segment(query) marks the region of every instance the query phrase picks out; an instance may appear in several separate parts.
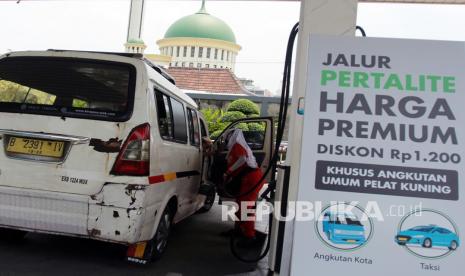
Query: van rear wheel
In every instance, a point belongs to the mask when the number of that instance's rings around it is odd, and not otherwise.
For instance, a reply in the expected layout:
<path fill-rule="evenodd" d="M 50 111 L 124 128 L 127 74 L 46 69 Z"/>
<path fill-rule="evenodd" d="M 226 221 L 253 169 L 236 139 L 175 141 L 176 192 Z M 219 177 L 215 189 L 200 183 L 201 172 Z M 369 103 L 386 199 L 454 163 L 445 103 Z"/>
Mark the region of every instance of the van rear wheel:
<path fill-rule="evenodd" d="M 206 196 L 206 198 L 204 202 L 204 204 L 198 211 L 198 213 L 205 213 L 211 210 L 215 202 L 216 196 L 216 189 L 214 188 L 212 188 Z"/>
<path fill-rule="evenodd" d="M 159 260 L 166 250 L 168 242 L 172 227 L 173 213 L 169 205 L 167 206 L 164 211 L 162 215 L 154 237 L 151 241 L 151 261 Z"/>

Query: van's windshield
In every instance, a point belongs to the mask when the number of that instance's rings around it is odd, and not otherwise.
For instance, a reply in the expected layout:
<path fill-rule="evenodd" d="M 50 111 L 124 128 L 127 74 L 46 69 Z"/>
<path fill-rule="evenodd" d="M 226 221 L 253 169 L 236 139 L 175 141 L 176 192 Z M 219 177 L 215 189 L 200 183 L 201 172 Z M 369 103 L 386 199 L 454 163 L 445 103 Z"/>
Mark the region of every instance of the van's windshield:
<path fill-rule="evenodd" d="M 352 225 L 357 225 L 361 226 L 362 225 L 358 218 L 353 215 L 343 214 L 339 214 L 337 217 L 337 221 L 339 224 Z"/>
<path fill-rule="evenodd" d="M 131 65 L 123 63 L 109 62 L 85 59 L 46 57 L 11 57 L 0 60 L 0 112 L 12 112 L 38 114 L 67 117 L 89 118 L 113 121 L 126 121 L 132 112 L 134 94 L 135 68 Z"/>

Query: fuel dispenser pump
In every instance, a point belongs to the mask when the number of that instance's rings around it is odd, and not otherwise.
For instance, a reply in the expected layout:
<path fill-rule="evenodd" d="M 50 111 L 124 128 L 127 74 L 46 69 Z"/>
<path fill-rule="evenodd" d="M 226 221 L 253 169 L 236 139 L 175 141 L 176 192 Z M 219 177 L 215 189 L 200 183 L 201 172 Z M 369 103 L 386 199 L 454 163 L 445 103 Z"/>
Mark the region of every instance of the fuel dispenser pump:
<path fill-rule="evenodd" d="M 262 179 L 253 187 L 248 191 L 238 196 L 244 196 L 254 191 L 267 176 L 267 175 L 271 173 L 271 179 L 267 188 L 260 196 L 259 200 L 265 200 L 274 205 L 275 196 L 274 192 L 276 187 L 276 176 L 278 168 L 279 154 L 280 147 L 284 133 L 287 115 L 290 93 L 291 72 L 292 66 L 293 50 L 299 27 L 299 23 L 296 23 L 292 29 L 289 38 L 287 47 L 282 87 L 282 91 L 280 103 L 280 108 L 278 117 L 275 146 L 272 153 L 271 164 L 264 173 Z M 258 256 L 249 258 L 245 256 L 244 252 L 240 252 L 236 245 L 236 241 L 237 237 L 235 235 L 231 235 L 230 242 L 231 251 L 234 256 L 241 261 L 249 263 L 254 263 L 266 257 L 270 249 L 271 235 L 267 235 L 265 249 L 260 252 Z M 269 221 L 269 230 L 272 226 L 272 217 L 270 214 Z"/>
<path fill-rule="evenodd" d="M 280 217 L 286 217 L 287 213 L 288 204 L 287 200 L 289 188 L 289 181 L 291 166 L 278 165 L 279 157 L 279 151 L 285 129 L 290 95 L 291 72 L 292 68 L 293 52 L 295 42 L 299 29 L 299 23 L 296 23 L 292 29 L 288 41 L 285 62 L 279 113 L 278 117 L 275 146 L 272 154 L 271 165 L 264 173 L 262 178 L 252 189 L 238 196 L 244 196 L 254 191 L 267 176 L 271 172 L 271 179 L 267 188 L 259 197 L 258 201 L 265 200 L 273 206 L 272 212 L 279 212 Z M 273 219 L 272 214 L 269 214 L 269 233 L 266 238 L 266 244 L 258 256 L 249 258 L 245 256 L 249 252 L 242 252 L 237 248 L 236 243 L 237 236 L 231 234 L 230 243 L 231 253 L 239 260 L 248 263 L 254 263 L 266 257 L 270 249 L 271 239 L 271 229 L 273 226 Z M 275 193 L 277 181 L 278 170 L 282 170 L 282 181 L 280 181 L 282 191 L 280 199 L 275 199 Z M 360 26 L 356 26 L 356 30 L 360 31 L 361 36 L 366 37 L 366 31 Z M 284 227 L 280 227 L 281 231 L 278 230 L 278 240 L 282 240 L 284 233 Z M 279 210 L 274 209 L 276 200 L 280 201 Z M 278 250 L 282 252 L 282 244 Z"/>

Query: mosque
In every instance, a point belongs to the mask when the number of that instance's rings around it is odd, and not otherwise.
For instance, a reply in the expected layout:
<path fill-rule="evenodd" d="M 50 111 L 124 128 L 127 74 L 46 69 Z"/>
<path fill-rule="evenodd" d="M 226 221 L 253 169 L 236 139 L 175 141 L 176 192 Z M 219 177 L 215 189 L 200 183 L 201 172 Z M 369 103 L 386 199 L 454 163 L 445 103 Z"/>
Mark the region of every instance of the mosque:
<path fill-rule="evenodd" d="M 253 81 L 249 79 L 240 79 L 235 75 L 236 59 L 242 47 L 237 43 L 235 34 L 227 23 L 207 12 L 205 0 L 203 0 L 199 11 L 191 15 L 184 16 L 173 23 L 167 30 L 163 38 L 156 41 L 161 54 L 148 54 L 144 53 L 147 46 L 141 38 L 129 39 L 125 44 L 126 52 L 141 53 L 153 62 L 166 68 L 168 73 L 174 77 L 178 86 L 186 92 L 200 92 L 224 94 L 268 96 L 269 91 L 261 89 L 253 85 Z"/>

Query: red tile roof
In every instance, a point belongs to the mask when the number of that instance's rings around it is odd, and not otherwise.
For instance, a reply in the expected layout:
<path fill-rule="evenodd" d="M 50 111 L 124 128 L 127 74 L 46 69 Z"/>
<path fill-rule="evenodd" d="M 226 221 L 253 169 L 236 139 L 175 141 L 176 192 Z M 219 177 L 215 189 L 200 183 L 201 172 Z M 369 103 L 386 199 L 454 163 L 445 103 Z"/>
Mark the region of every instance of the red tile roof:
<path fill-rule="evenodd" d="M 196 68 L 172 67 L 166 70 L 175 80 L 178 87 L 182 89 L 208 92 L 213 93 L 243 94 L 249 94 L 234 74 L 228 69 L 218 69 Z"/>

